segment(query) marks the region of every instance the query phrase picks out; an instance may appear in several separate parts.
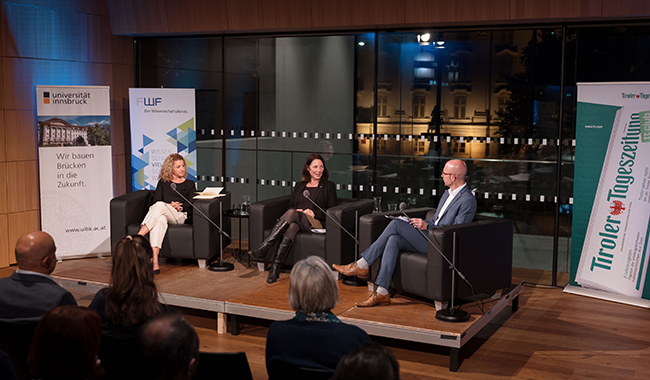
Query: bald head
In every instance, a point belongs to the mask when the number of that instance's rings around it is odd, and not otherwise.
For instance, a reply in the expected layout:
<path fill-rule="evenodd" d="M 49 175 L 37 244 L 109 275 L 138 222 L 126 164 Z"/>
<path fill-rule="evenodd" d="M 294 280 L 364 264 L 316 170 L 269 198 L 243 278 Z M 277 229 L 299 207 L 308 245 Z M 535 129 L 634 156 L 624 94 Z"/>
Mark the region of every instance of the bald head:
<path fill-rule="evenodd" d="M 441 175 L 443 178 L 445 185 L 449 187 L 453 190 L 465 184 L 465 179 L 467 172 L 467 167 L 464 161 L 458 159 L 454 159 L 447 162 L 445 166 Z"/>
<path fill-rule="evenodd" d="M 56 255 L 55 257 L 56 247 L 53 239 L 48 233 L 41 231 L 36 231 L 21 236 L 16 243 L 15 252 L 16 261 L 20 269 L 32 271 L 47 274 L 51 274 L 56 266 Z"/>

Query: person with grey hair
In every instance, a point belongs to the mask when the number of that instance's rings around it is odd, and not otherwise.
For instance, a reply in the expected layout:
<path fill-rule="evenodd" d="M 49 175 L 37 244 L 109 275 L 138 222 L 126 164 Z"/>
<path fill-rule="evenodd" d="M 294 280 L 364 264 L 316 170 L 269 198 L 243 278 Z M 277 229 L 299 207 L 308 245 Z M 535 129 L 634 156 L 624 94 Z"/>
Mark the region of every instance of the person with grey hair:
<path fill-rule="evenodd" d="M 266 366 L 270 378 L 277 378 L 273 372 L 278 363 L 314 369 L 334 370 L 341 358 L 358 347 L 371 341 L 367 333 L 358 327 L 343 323 L 331 312 L 338 300 L 338 292 L 337 285 L 328 266 L 321 257 L 311 256 L 296 263 L 291 271 L 288 298 L 290 306 L 296 313 L 292 320 L 273 322 L 268 331 L 266 349 Z"/>
<path fill-rule="evenodd" d="M 140 331 L 138 339 L 142 361 L 140 379 L 163 380 L 186 380 L 193 379 L 196 375 L 198 367 L 199 349 L 199 338 L 193 326 L 180 314 L 164 314 L 156 317 L 145 324 Z"/>

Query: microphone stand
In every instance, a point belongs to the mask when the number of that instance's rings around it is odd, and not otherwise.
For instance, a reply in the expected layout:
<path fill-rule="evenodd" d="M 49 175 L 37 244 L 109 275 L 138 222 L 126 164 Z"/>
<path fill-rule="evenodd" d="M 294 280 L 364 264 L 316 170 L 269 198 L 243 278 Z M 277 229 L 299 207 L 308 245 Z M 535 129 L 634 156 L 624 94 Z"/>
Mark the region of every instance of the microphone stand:
<path fill-rule="evenodd" d="M 193 209 L 197 211 L 202 216 L 213 226 L 217 229 L 220 235 L 219 245 L 220 257 L 219 261 L 213 263 L 208 266 L 208 269 L 212 271 L 230 271 L 234 269 L 234 264 L 225 262 L 223 260 L 223 236 L 225 236 L 229 239 L 231 239 L 230 235 L 225 232 L 222 228 L 215 223 L 204 213 L 177 190 L 176 184 L 172 182 L 170 186 L 172 190 L 178 194 L 181 198 L 191 205 Z M 222 224 L 223 215 L 222 208 L 223 206 L 221 201 L 219 202 L 220 218 L 220 224 Z"/>
<path fill-rule="evenodd" d="M 455 264 L 456 260 L 456 234 L 454 231 L 453 235 L 452 258 L 453 262 L 448 259 L 420 228 L 415 227 L 420 233 L 425 238 L 448 263 L 451 271 L 451 287 L 450 308 L 437 311 L 436 315 L 436 319 L 446 322 L 464 322 L 469 320 L 470 316 L 468 312 L 464 310 L 454 308 L 455 289 L 456 285 L 456 274 L 468 284 L 473 291 L 473 287 L 462 273 L 458 269 Z M 402 209 L 402 212 L 406 217 L 410 219 L 406 213 Z"/>
<path fill-rule="evenodd" d="M 355 260 L 358 260 L 359 241 L 357 237 L 352 235 L 349 231 L 342 226 L 336 219 L 323 209 L 309 197 L 310 194 L 308 190 L 303 191 L 303 196 L 307 199 L 322 212 L 330 218 L 339 228 L 345 232 L 354 239 L 355 243 Z M 367 281 L 361 279 L 356 276 L 352 276 L 350 277 L 344 277 L 343 284 L 350 286 L 367 286 Z M 355 235 L 358 234 L 358 210 L 355 210 Z"/>

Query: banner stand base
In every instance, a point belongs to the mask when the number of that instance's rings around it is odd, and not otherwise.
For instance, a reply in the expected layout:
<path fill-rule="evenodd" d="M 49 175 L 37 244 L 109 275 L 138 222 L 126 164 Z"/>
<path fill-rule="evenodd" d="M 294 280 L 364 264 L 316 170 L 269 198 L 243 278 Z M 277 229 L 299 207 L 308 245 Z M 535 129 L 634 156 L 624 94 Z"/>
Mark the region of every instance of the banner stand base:
<path fill-rule="evenodd" d="M 570 294 L 579 295 L 611 301 L 650 309 L 650 300 L 639 298 L 626 296 L 618 294 L 580 287 L 581 286 L 566 285 L 563 291 Z"/>

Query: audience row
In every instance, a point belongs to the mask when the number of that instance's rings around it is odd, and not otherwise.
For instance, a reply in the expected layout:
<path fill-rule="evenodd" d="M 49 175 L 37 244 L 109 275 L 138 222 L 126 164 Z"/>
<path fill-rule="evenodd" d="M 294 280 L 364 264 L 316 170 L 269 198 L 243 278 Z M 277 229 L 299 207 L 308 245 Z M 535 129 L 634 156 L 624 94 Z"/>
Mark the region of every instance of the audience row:
<path fill-rule="evenodd" d="M 96 294 L 88 308 L 78 307 L 73 295 L 58 285 L 50 275 L 56 267 L 55 244 L 50 234 L 41 231 L 23 235 L 16 244 L 16 259 L 19 269 L 9 277 L 0 279 L 0 316 L 2 348 L 12 357 L 16 376 L 20 379 L 193 379 L 197 372 L 199 356 L 199 338 L 189 322 L 159 302 L 152 265 L 153 253 L 150 243 L 140 235 L 127 236 L 116 245 L 113 251 L 110 285 Z M 327 264 L 320 258 L 312 256 L 295 264 L 291 272 L 288 297 L 291 308 L 297 313 L 292 320 L 275 322 L 269 327 L 266 345 L 266 365 L 270 379 L 283 378 L 281 372 L 285 366 L 335 372 L 332 378 L 337 380 L 354 379 L 399 379 L 399 366 L 389 350 L 371 341 L 368 335 L 358 327 L 341 322 L 332 312 L 338 301 L 338 289 Z M 0 378 L 12 379 L 11 363 L 4 352 L 0 351 Z M 31 345 L 22 337 L 17 332 L 26 330 L 33 337 Z M 23 364 L 15 361 L 22 355 L 28 359 Z"/>

